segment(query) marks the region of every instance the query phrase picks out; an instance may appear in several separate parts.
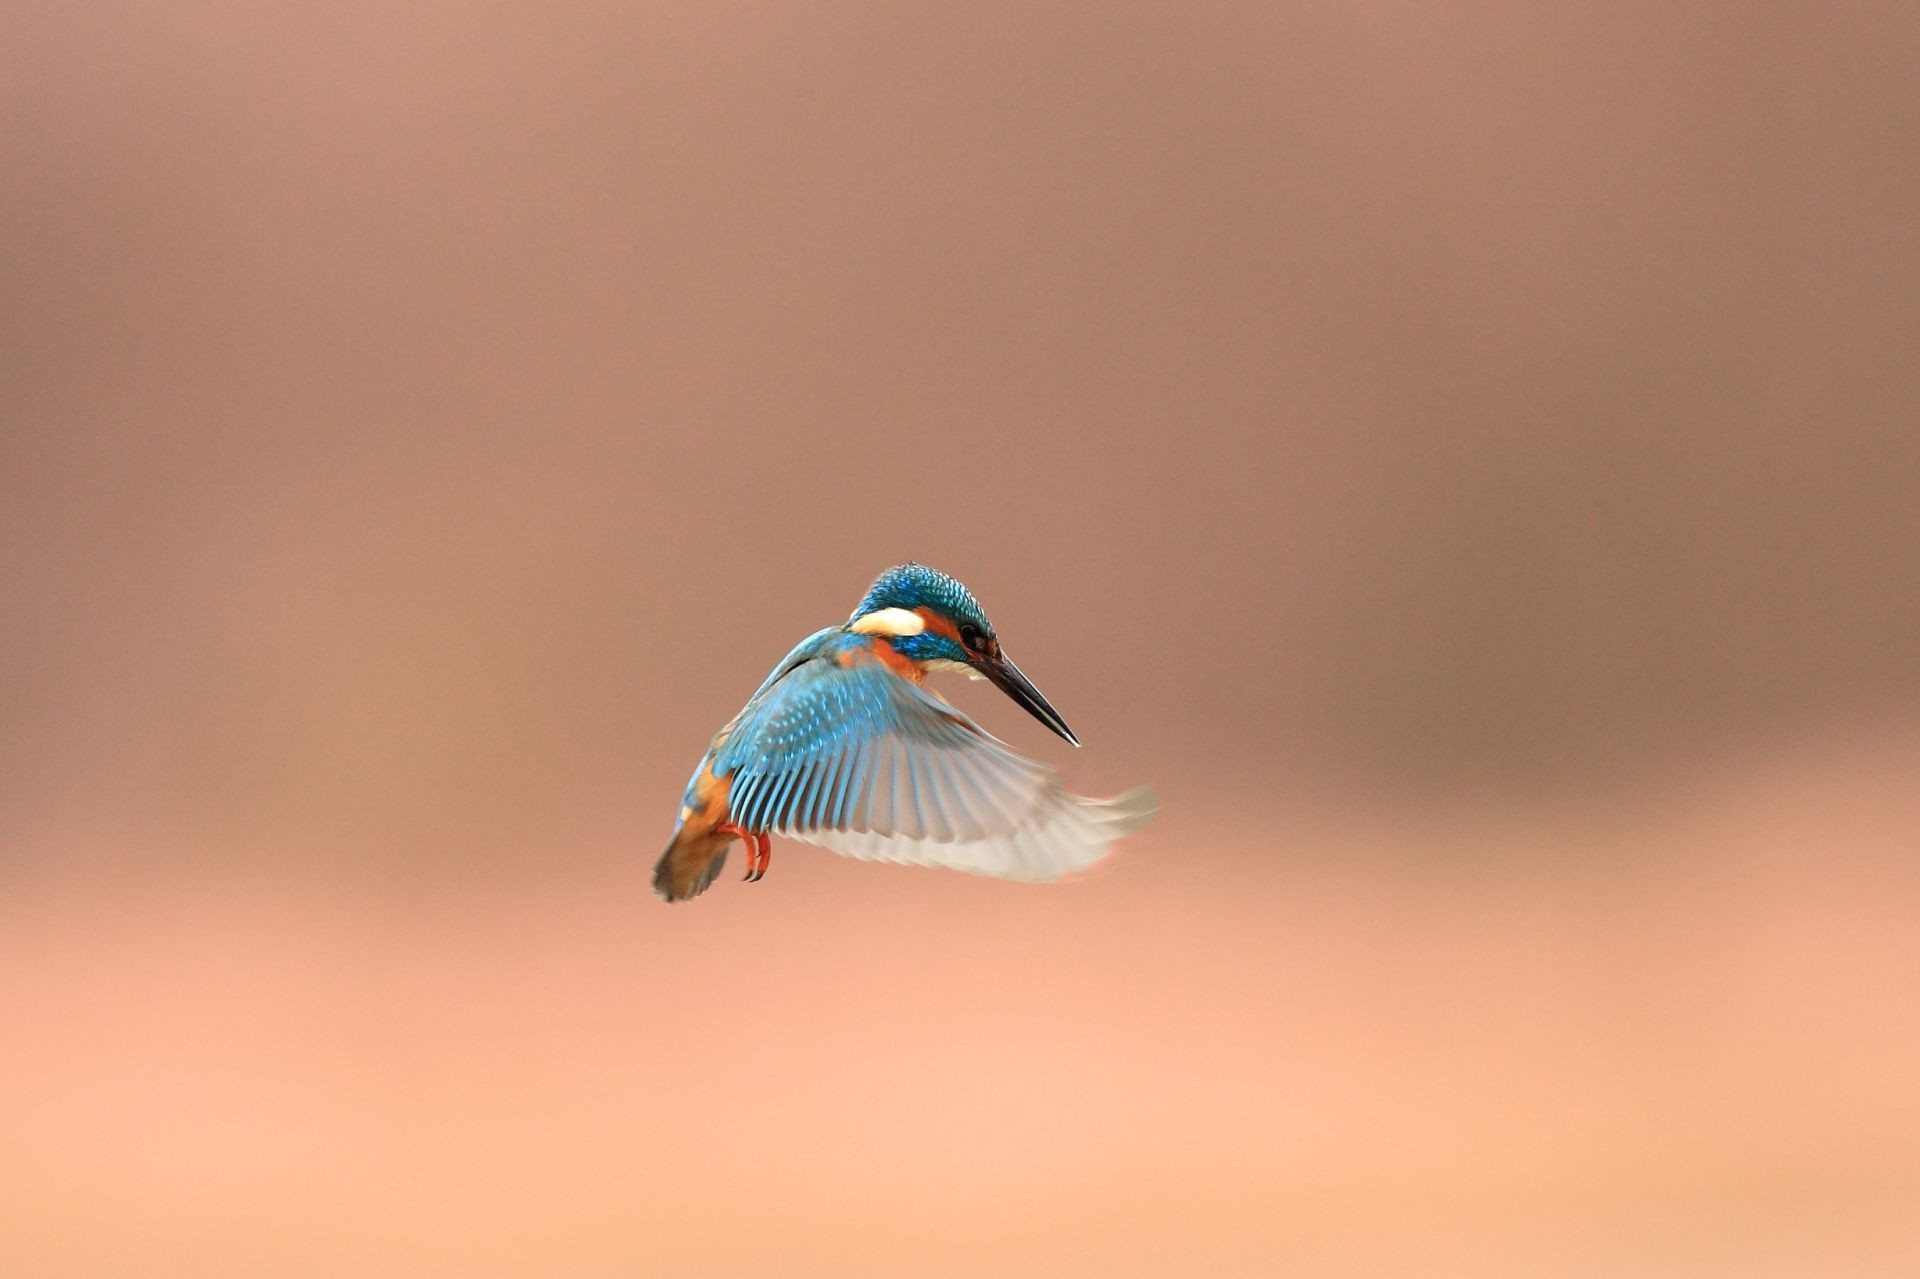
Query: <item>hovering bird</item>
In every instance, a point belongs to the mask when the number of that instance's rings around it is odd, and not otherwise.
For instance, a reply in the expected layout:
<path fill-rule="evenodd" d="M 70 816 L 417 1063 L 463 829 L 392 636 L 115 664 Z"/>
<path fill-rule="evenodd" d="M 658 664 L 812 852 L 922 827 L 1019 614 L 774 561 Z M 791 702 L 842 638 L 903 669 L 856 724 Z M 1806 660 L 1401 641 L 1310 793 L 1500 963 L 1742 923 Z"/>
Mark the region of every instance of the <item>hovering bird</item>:
<path fill-rule="evenodd" d="M 1043 882 L 1082 869 L 1104 856 L 1112 840 L 1141 828 L 1155 811 L 1152 791 L 1144 784 L 1112 799 L 1092 799 L 1065 792 L 1050 768 L 1021 756 L 922 686 L 931 671 L 954 670 L 991 681 L 1051 730 L 1077 747 L 1080 743 L 1059 714 L 1006 656 L 982 608 L 961 582 L 911 561 L 880 574 L 846 624 L 817 631 L 781 660 L 743 709 L 716 735 L 688 785 L 672 840 L 656 865 L 654 888 L 668 902 L 693 898 L 715 881 L 736 838 L 748 845 L 747 881 L 765 876 L 774 832 L 859 859 L 937 866 L 1006 879 Z"/>

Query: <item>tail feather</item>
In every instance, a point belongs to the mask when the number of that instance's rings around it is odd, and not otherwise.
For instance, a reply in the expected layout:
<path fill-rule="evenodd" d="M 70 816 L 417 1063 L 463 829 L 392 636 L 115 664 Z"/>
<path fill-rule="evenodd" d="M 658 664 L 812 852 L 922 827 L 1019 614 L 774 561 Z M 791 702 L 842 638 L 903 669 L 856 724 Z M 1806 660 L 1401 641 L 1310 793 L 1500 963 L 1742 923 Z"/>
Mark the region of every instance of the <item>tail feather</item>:
<path fill-rule="evenodd" d="M 657 895 L 668 902 L 687 900 L 699 895 L 715 881 L 725 865 L 730 838 L 695 832 L 683 827 L 675 836 L 657 862 L 652 885 Z"/>

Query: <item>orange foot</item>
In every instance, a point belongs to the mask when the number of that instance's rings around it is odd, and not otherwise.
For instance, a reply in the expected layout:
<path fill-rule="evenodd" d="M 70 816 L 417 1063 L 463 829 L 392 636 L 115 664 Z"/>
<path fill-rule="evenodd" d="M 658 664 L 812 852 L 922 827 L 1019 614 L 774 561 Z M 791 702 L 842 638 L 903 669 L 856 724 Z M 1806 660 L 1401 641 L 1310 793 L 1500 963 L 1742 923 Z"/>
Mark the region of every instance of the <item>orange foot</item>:
<path fill-rule="evenodd" d="M 746 882 L 755 882 L 764 877 L 770 863 L 770 835 L 766 833 L 752 833 L 730 823 L 720 823 L 715 828 L 717 832 L 741 838 L 747 845 L 749 862 L 747 872 L 743 878 Z"/>

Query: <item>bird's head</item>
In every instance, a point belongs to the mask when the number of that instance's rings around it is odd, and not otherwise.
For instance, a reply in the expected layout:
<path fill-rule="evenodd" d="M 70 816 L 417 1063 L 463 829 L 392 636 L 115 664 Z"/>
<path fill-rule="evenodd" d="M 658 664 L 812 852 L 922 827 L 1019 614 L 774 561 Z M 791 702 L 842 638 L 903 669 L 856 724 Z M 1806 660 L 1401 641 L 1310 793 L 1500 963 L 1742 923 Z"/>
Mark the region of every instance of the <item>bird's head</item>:
<path fill-rule="evenodd" d="M 1051 730 L 1077 747 L 1080 743 L 1060 715 L 1002 651 L 996 632 L 976 599 L 961 582 L 939 571 L 910 561 L 881 573 L 855 610 L 847 626 L 851 632 L 875 635 L 926 670 L 958 669 L 989 680 Z"/>

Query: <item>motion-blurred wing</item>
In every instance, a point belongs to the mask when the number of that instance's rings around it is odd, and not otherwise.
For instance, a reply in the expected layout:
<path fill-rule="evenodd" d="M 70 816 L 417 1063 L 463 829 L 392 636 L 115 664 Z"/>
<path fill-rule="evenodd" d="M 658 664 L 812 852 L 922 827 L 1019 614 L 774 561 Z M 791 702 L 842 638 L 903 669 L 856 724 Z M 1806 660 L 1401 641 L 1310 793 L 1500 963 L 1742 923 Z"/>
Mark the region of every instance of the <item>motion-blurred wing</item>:
<path fill-rule="evenodd" d="M 771 830 L 856 858 L 943 867 L 1008 879 L 1047 881 L 1086 867 L 1103 856 L 1112 840 L 1139 828 L 1155 811 L 1150 789 L 1143 786 L 1111 800 L 1088 799 L 1062 790 L 1051 768 L 1019 756 L 964 715 L 873 660 L 849 667 L 823 656 L 796 666 L 744 710 L 715 761 L 716 775 L 733 774 L 729 819 L 749 830 Z"/>

